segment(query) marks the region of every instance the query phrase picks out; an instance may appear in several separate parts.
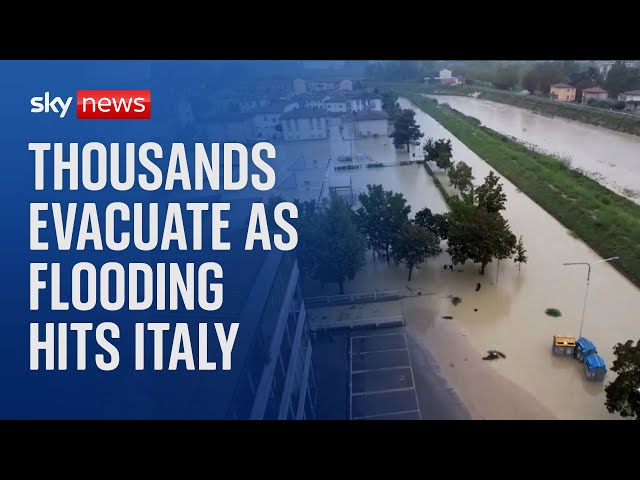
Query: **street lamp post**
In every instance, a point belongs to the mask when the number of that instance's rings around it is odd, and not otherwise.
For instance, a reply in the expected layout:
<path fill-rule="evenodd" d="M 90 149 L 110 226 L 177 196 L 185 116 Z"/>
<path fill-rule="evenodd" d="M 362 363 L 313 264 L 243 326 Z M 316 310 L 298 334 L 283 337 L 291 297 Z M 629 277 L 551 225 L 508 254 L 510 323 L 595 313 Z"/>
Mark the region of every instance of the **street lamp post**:
<path fill-rule="evenodd" d="M 590 280 L 591 264 L 587 262 L 573 262 L 571 263 L 563 263 L 564 266 L 581 265 L 586 265 L 588 268 L 585 293 L 583 304 L 582 314 L 581 321 L 580 329 L 578 338 L 582 337 L 582 333 L 586 308 L 587 299 Z M 593 262 L 594 264 L 599 263 L 615 260 L 620 258 L 618 256 L 614 256 L 609 258 Z"/>

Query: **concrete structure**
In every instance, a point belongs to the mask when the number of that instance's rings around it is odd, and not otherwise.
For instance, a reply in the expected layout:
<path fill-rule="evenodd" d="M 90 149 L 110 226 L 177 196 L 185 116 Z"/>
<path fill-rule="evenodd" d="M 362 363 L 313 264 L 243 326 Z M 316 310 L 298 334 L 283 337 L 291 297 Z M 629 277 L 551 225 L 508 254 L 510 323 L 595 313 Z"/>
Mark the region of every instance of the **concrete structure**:
<path fill-rule="evenodd" d="M 444 70 L 440 70 L 438 79 L 439 78 L 440 79 L 452 78 L 452 71 L 451 71 L 447 69 L 442 69 Z"/>
<path fill-rule="evenodd" d="M 585 104 L 592 100 L 608 100 L 608 94 L 607 90 L 605 90 L 599 87 L 589 87 L 591 88 L 586 88 L 582 90 L 582 103 Z"/>
<path fill-rule="evenodd" d="M 640 90 L 633 90 L 625 92 L 620 95 L 620 99 L 625 102 L 625 109 L 634 111 L 636 110 L 640 110 Z"/>
<path fill-rule="evenodd" d="M 293 80 L 292 84 L 294 95 L 301 95 L 307 92 L 306 83 L 304 79 L 303 79 L 298 78 Z"/>
<path fill-rule="evenodd" d="M 327 113 L 324 109 L 316 108 L 305 108 L 303 109 L 296 109 L 283 113 L 280 117 L 282 124 L 284 140 L 288 141 L 324 139 L 328 138 L 327 117 Z"/>
<path fill-rule="evenodd" d="M 389 116 L 385 111 L 369 110 L 363 110 L 365 111 L 355 112 L 347 115 L 342 119 L 346 123 L 352 123 L 348 130 L 352 132 L 354 137 L 366 137 L 389 136 Z"/>
<path fill-rule="evenodd" d="M 299 280 L 299 271 L 295 253 L 271 250 L 250 280 L 255 284 L 244 312 L 248 319 L 241 324 L 254 329 L 254 339 L 250 348 L 243 351 L 244 356 L 233 358 L 238 365 L 239 375 L 225 418 L 230 419 L 315 419 L 316 387 L 314 370 L 311 362 L 312 348 L 304 301 Z M 264 288 L 265 282 L 272 287 Z"/>
<path fill-rule="evenodd" d="M 321 91 L 338 90 L 342 90 L 353 91 L 353 84 L 351 80 L 342 78 L 325 78 L 319 79 L 312 80 L 308 82 L 308 91 Z"/>
<path fill-rule="evenodd" d="M 576 93 L 576 88 L 570 85 L 562 83 L 551 85 L 550 90 L 550 98 L 557 101 L 564 102 L 571 102 L 575 101 Z"/>

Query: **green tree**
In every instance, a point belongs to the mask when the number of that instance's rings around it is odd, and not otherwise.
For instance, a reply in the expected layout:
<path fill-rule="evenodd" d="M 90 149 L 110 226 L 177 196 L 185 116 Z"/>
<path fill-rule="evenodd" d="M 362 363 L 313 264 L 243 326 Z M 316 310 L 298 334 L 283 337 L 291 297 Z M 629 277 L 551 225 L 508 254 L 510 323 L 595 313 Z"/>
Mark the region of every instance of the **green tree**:
<path fill-rule="evenodd" d="M 415 119 L 415 111 L 411 109 L 402 109 L 401 111 L 394 120 L 394 125 L 393 142 L 395 147 L 400 148 L 406 146 L 408 152 L 410 144 L 422 138 L 424 135 L 420 130 L 420 128 Z"/>
<path fill-rule="evenodd" d="M 368 245 L 376 252 L 385 252 L 387 261 L 390 261 L 390 250 L 403 225 L 408 222 L 408 218 L 411 208 L 402 194 L 384 190 L 382 185 L 367 185 L 367 192 L 362 192 L 359 196 L 361 207 L 356 211 L 357 223 L 368 239 Z"/>
<path fill-rule="evenodd" d="M 502 184 L 498 183 L 500 179 L 491 171 L 488 176 L 484 178 L 484 183 L 476 188 L 475 191 L 476 203 L 478 207 L 486 209 L 489 213 L 496 213 L 505 209 L 506 195 L 503 191 Z"/>
<path fill-rule="evenodd" d="M 312 241 L 313 245 L 312 253 L 316 256 L 315 262 L 314 277 L 323 282 L 338 283 L 340 294 L 344 294 L 344 281 L 352 280 L 364 264 L 366 244 L 364 237 L 357 228 L 350 207 L 333 192 L 329 205 L 322 208 L 319 214 L 315 219 L 317 225 L 312 231 L 315 237 Z"/>
<path fill-rule="evenodd" d="M 430 161 L 434 161 L 438 167 L 443 170 L 446 170 L 453 165 L 452 158 L 452 147 L 450 139 L 439 139 L 434 141 L 433 139 L 429 138 L 423 147 L 423 149 L 425 156 L 425 160 Z"/>
<path fill-rule="evenodd" d="M 418 212 L 417 211 L 413 220 L 415 224 L 425 228 L 435 235 L 440 239 L 447 239 L 448 223 L 446 214 L 433 214 L 429 208 L 426 207 Z"/>
<path fill-rule="evenodd" d="M 617 374 L 616 379 L 605 387 L 606 395 L 606 399 L 605 406 L 610 413 L 618 412 L 623 417 L 634 417 L 640 421 L 640 339 L 634 347 L 632 340 L 628 340 L 624 344 L 618 343 L 614 348 L 614 354 L 618 357 L 614 361 L 611 370 Z"/>
<path fill-rule="evenodd" d="M 471 167 L 461 160 L 448 170 L 448 177 L 452 185 L 461 192 L 464 193 L 472 188 L 474 178 Z"/>
<path fill-rule="evenodd" d="M 386 90 L 381 93 L 382 101 L 382 108 L 389 116 L 393 122 L 399 115 L 402 110 L 398 102 L 398 97 L 392 90 Z"/>
<path fill-rule="evenodd" d="M 529 68 L 523 75 L 522 82 L 522 86 L 532 94 L 539 90 L 539 80 L 537 71 L 533 68 Z"/>
<path fill-rule="evenodd" d="M 519 82 L 520 78 L 520 71 L 518 67 L 513 65 L 508 65 L 499 68 L 495 73 L 492 82 L 496 88 L 507 90 L 513 89 Z"/>
<path fill-rule="evenodd" d="M 480 274 L 484 274 L 485 266 L 495 258 L 502 259 L 509 258 L 514 252 L 517 241 L 515 236 L 511 231 L 507 221 L 496 211 L 490 211 L 483 207 L 471 204 L 469 201 L 454 199 L 449 217 L 448 246 L 447 250 L 455 263 L 463 263 L 468 259 L 481 264 Z"/>
<path fill-rule="evenodd" d="M 521 234 L 515 248 L 514 263 L 518 263 L 519 272 L 520 271 L 522 263 L 526 263 L 528 259 L 526 253 L 527 251 L 524 246 L 523 240 L 523 236 Z"/>
<path fill-rule="evenodd" d="M 400 232 L 393 245 L 393 257 L 396 264 L 404 263 L 409 270 L 408 281 L 410 281 L 413 269 L 420 268 L 420 264 L 424 262 L 430 257 L 436 256 L 442 251 L 440 247 L 438 237 L 425 228 L 409 222 L 403 225 Z"/>

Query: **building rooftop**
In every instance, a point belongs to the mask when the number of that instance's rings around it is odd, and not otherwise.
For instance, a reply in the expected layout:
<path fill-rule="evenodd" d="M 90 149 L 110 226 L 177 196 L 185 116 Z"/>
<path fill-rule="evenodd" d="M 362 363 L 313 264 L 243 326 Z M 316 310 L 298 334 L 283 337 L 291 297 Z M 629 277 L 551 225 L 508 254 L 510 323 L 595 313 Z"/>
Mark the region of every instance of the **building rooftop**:
<path fill-rule="evenodd" d="M 318 108 L 306 108 L 302 109 L 298 108 L 290 111 L 286 112 L 281 115 L 281 119 L 305 118 L 326 117 L 327 113 L 324 109 Z"/>
<path fill-rule="evenodd" d="M 363 111 L 355 112 L 347 115 L 346 120 L 364 121 L 373 120 L 389 120 L 389 115 L 385 111 L 369 110 L 365 110 Z"/>
<path fill-rule="evenodd" d="M 296 103 L 294 102 L 273 102 L 270 104 L 265 106 L 259 107 L 253 111 L 254 114 L 275 113 L 282 113 L 287 105 L 291 103 Z"/>
<path fill-rule="evenodd" d="M 608 93 L 607 90 L 601 88 L 596 86 L 597 87 L 591 87 L 583 89 L 583 93 Z"/>
<path fill-rule="evenodd" d="M 551 85 L 551 88 L 576 88 L 568 84 L 564 83 L 559 83 Z"/>
<path fill-rule="evenodd" d="M 640 95 L 640 90 L 632 90 L 624 92 L 625 95 Z"/>

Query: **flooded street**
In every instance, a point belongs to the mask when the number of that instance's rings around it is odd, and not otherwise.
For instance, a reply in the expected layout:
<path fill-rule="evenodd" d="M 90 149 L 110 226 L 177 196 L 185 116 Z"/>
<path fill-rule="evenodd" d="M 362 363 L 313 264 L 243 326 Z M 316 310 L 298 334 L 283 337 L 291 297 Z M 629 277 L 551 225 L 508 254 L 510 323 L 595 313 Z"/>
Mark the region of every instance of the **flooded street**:
<path fill-rule="evenodd" d="M 408 269 L 374 258 L 368 251 L 366 265 L 354 280 L 344 284 L 347 293 L 395 290 L 410 297 L 398 305 L 407 319 L 408 328 L 432 350 L 449 382 L 457 389 L 476 418 L 530 418 L 603 419 L 620 418 L 606 411 L 604 387 L 615 376 L 610 370 L 604 383 L 591 383 L 584 379 L 583 365 L 571 358 L 558 358 L 550 354 L 553 334 L 578 335 L 586 282 L 586 267 L 565 267 L 563 262 L 595 262 L 601 258 L 581 241 L 571 236 L 563 226 L 505 179 L 501 178 L 507 198 L 505 215 L 515 235 L 523 235 L 529 261 L 520 269 L 510 260 L 501 262 L 498 277 L 496 261 L 488 265 L 484 276 L 479 275 L 479 265 L 468 263 L 456 271 L 444 270 L 443 265 L 450 262 L 446 253 L 430 260 L 413 273 L 412 280 L 407 282 Z M 323 142 L 323 154 L 310 142 L 292 142 L 287 148 L 309 148 L 304 161 L 323 165 L 310 170 L 307 188 L 317 196 L 325 184 L 340 175 L 350 175 L 355 195 L 370 183 L 381 183 L 386 188 L 403 193 L 412 207 L 412 214 L 426 206 L 436 212 L 446 211 L 447 206 L 423 166 L 417 165 L 357 169 L 339 173 L 334 171 L 338 151 L 368 152 L 376 162 L 394 163 L 413 158 L 413 153 L 396 152 L 389 138 L 361 140 L 351 142 L 334 139 Z M 613 348 L 617 342 L 640 338 L 640 291 L 608 263 L 593 265 L 583 335 L 594 342 L 610 369 L 614 359 Z M 490 167 L 434 120 L 404 99 L 400 99 L 401 107 L 416 109 L 416 119 L 427 138 L 451 138 L 454 161 L 464 161 L 472 167 L 476 185 L 490 172 Z M 329 284 L 311 291 L 305 286 L 305 296 L 337 294 L 337 285 Z M 489 362 L 480 359 L 491 348 L 503 352 L 507 358 Z M 555 319 L 544 314 L 547 308 L 558 308 L 562 315 Z M 462 302 L 456 306 L 452 305 L 450 295 L 461 297 Z M 499 373 L 500 383 L 486 371 Z M 479 292 L 474 291 L 478 281 L 483 286 Z M 495 391 L 495 396 L 486 395 L 485 391 Z M 551 120 L 535 116 L 538 121 Z M 298 152 L 290 157 L 301 158 Z"/>
<path fill-rule="evenodd" d="M 465 96 L 427 95 L 465 114 L 479 119 L 483 125 L 503 134 L 511 136 L 560 156 L 570 158 L 573 167 L 580 168 L 592 173 L 593 178 L 617 193 L 626 197 L 640 205 L 640 136 L 636 136 L 561 118 L 550 118 L 519 107 Z"/>

